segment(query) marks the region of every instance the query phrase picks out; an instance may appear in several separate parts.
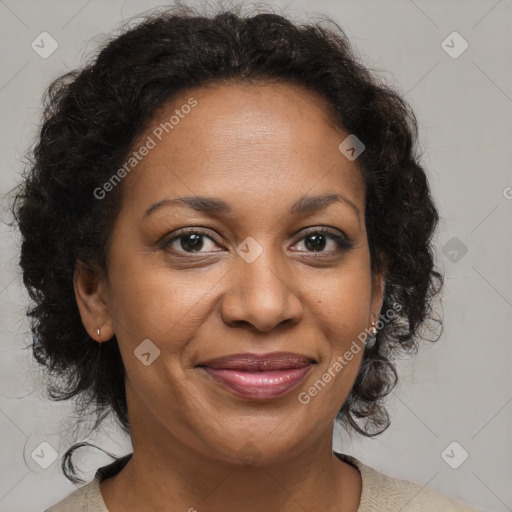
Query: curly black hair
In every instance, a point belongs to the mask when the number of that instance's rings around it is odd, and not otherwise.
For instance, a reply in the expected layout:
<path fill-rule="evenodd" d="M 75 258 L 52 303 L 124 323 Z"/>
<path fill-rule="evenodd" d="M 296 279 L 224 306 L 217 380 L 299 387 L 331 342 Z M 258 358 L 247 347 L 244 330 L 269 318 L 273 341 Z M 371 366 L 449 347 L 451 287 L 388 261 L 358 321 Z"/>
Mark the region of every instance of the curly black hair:
<path fill-rule="evenodd" d="M 74 266 L 78 261 L 107 273 L 110 234 L 122 200 L 122 182 L 100 201 L 93 192 L 107 182 L 133 149 L 133 145 L 160 108 L 181 91 L 216 83 L 277 82 L 302 86 L 326 100 L 339 127 L 364 142 L 365 150 L 357 159 L 366 184 L 365 213 L 372 273 L 385 271 L 386 277 L 382 313 L 393 310 L 395 314 L 381 322 L 374 343 L 367 343 L 358 376 L 337 418 L 343 427 L 369 437 L 385 431 L 390 423 L 384 400 L 399 380 L 393 361 L 398 354 L 417 352 L 421 327 L 430 319 L 442 324 L 433 313 L 433 301 L 443 286 L 443 276 L 434 269 L 433 237 L 439 217 L 417 149 L 417 119 L 405 99 L 357 57 L 342 29 L 329 16 L 321 15 L 313 22 L 298 23 L 266 8 L 266 12 L 244 13 L 241 5 L 210 13 L 179 4 L 143 14 L 134 26 L 126 27 L 105 41 L 85 65 L 56 79 L 45 92 L 43 118 L 39 135 L 28 153 L 28 161 L 12 205 L 14 221 L 21 233 L 20 263 L 24 282 L 33 303 L 28 309 L 34 359 L 45 369 L 48 396 L 55 401 L 75 398 L 80 415 L 95 410 L 95 429 L 111 411 L 126 434 L 130 433 L 124 382 L 125 372 L 115 335 L 108 343 L 95 343 L 83 326 L 74 294 L 73 281 Z M 67 451 L 61 465 L 68 480 L 79 482 L 69 456 L 74 448 L 85 445 L 81 442 Z"/>

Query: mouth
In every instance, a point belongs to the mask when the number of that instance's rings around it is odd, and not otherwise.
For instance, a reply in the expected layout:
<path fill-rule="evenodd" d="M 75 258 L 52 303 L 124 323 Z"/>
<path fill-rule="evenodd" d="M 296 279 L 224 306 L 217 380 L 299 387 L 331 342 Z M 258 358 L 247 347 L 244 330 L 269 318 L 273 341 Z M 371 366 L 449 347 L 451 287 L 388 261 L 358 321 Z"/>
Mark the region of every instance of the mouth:
<path fill-rule="evenodd" d="M 210 360 L 196 366 L 215 381 L 239 396 L 250 399 L 261 400 L 266 400 L 283 396 L 299 386 L 316 362 L 315 360 L 303 355 L 287 352 L 277 352 L 264 354 L 253 354 L 249 353 L 232 355 Z"/>

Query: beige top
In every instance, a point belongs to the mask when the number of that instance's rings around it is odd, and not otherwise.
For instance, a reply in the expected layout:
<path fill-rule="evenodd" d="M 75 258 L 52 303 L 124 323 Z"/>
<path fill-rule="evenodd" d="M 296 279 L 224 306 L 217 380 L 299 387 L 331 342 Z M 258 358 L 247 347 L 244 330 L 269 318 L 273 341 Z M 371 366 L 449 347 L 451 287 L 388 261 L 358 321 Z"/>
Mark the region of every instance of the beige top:
<path fill-rule="evenodd" d="M 336 453 L 340 459 L 354 466 L 360 471 L 362 479 L 362 492 L 358 512 L 482 512 L 460 501 L 444 495 L 415 483 L 405 480 L 390 477 L 364 464 L 354 457 Z M 124 465 L 115 462 L 110 465 L 99 469 L 94 479 L 89 483 L 80 488 L 44 512 L 109 512 L 103 500 L 99 487 L 99 483 L 108 472 L 102 471 L 111 466 L 115 466 L 115 472 L 119 472 Z M 111 470 L 107 477 L 114 474 Z"/>

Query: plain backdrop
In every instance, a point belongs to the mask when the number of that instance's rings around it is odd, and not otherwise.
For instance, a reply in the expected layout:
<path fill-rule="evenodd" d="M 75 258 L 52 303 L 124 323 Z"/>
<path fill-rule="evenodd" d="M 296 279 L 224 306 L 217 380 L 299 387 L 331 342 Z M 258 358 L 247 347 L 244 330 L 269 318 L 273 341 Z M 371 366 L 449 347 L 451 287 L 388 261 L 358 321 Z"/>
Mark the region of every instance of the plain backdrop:
<path fill-rule="evenodd" d="M 330 15 L 345 30 L 364 61 L 406 96 L 418 118 L 423 159 L 442 218 L 436 238 L 438 266 L 446 277 L 442 312 L 445 327 L 438 343 L 423 342 L 416 358 L 399 361 L 400 382 L 388 402 L 392 424 L 385 433 L 372 439 L 349 439 L 343 432 L 334 432 L 334 447 L 391 476 L 409 479 L 488 511 L 512 511 L 512 340 L 510 325 L 512 309 L 512 173 L 511 169 L 512 55 L 509 33 L 512 19 L 512 1 L 487 0 L 320 0 L 312 1 L 269 2 L 297 20 L 306 21 L 306 12 Z M 44 470 L 36 464 L 30 454 L 47 442 L 59 456 L 74 442 L 85 438 L 120 456 L 131 450 L 130 440 L 119 434 L 111 421 L 101 432 L 90 433 L 84 427 L 72 437 L 73 404 L 53 403 L 41 398 L 39 370 L 31 361 L 29 332 L 25 312 L 28 301 L 18 267 L 18 237 L 2 223 L 0 257 L 0 512 L 34 512 L 43 510 L 77 488 L 60 473 L 60 458 Z M 138 0 L 67 0 L 25 1 L 1 0 L 0 5 L 0 39 L 2 46 L 0 73 L 1 134 L 0 139 L 0 193 L 5 194 L 19 181 L 23 155 L 33 140 L 40 118 L 42 93 L 53 78 L 82 64 L 87 54 L 95 49 L 95 37 L 117 28 L 122 21 L 161 3 Z M 86 449 L 75 458 L 88 482 L 96 469 L 112 460 L 100 451 Z M 47 31 L 59 47 L 45 59 L 31 45 Z"/>

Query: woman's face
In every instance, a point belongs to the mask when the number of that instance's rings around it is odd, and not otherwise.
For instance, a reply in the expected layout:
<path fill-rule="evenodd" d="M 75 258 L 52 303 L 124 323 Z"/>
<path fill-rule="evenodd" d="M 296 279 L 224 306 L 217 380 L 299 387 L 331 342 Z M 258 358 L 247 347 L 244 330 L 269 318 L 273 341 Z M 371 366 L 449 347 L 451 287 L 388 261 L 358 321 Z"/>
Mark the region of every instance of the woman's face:
<path fill-rule="evenodd" d="M 363 350 L 353 351 L 351 360 L 343 356 L 358 337 L 378 316 L 382 303 L 382 279 L 372 279 L 365 223 L 365 186 L 358 165 L 344 156 L 337 147 L 349 135 L 336 128 L 322 99 L 301 88 L 283 84 L 231 85 L 196 89 L 183 93 L 159 112 L 135 147 L 137 162 L 124 179 L 123 204 L 113 230 L 107 281 L 87 296 L 78 285 L 77 296 L 84 323 L 95 340 L 97 326 L 102 326 L 102 339 L 116 335 L 126 371 L 126 387 L 133 442 L 179 443 L 213 458 L 234 463 L 250 458 L 273 462 L 331 439 L 333 420 L 349 394 L 360 367 Z M 211 370 L 200 365 L 221 357 L 244 354 L 266 355 L 279 352 L 292 353 L 313 362 L 302 369 L 292 356 L 285 356 L 272 371 L 254 373 L 266 367 L 251 366 L 252 373 L 239 365 L 252 363 L 246 355 Z"/>

